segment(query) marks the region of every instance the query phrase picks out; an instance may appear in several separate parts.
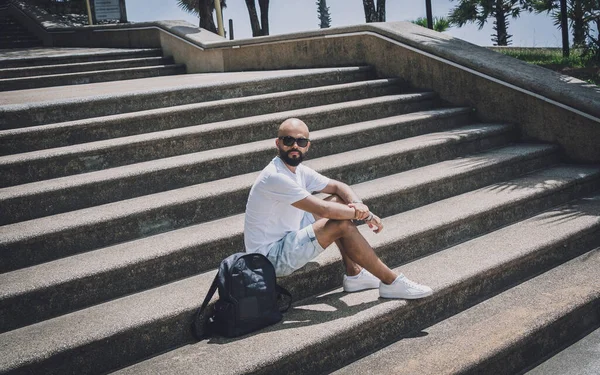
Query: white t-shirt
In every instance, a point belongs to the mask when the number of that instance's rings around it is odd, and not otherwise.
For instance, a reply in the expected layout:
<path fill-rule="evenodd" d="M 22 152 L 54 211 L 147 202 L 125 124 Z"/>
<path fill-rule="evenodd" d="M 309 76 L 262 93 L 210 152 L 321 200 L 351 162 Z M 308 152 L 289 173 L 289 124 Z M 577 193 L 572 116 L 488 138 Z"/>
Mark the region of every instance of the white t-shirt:
<path fill-rule="evenodd" d="M 318 192 L 325 188 L 329 182 L 328 178 L 301 164 L 296 169 L 296 173 L 292 173 L 279 157 L 275 157 L 263 170 L 253 185 L 250 191 L 245 213 L 244 234 L 245 247 L 247 252 L 256 252 L 266 255 L 271 245 L 285 236 L 288 232 L 302 229 L 301 224 L 305 212 L 291 205 L 305 198 L 313 192 Z"/>

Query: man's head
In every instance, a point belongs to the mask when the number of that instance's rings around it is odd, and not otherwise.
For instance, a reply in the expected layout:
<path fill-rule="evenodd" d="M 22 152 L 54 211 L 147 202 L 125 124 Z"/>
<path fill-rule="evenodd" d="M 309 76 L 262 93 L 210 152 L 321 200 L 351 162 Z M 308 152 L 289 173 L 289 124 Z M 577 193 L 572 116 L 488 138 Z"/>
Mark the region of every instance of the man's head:
<path fill-rule="evenodd" d="M 303 161 L 304 157 L 310 146 L 309 135 L 309 131 L 307 125 L 302 121 L 296 118 L 291 118 L 284 121 L 280 126 L 278 132 L 278 137 L 276 140 L 276 145 L 278 149 L 280 158 L 287 164 L 293 167 L 295 167 Z"/>

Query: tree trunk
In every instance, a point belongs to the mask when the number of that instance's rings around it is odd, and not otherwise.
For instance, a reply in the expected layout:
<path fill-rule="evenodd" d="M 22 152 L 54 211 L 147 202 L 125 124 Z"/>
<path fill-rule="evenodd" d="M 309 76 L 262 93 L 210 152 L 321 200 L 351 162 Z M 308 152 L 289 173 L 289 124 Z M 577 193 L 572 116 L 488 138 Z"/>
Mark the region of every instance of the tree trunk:
<path fill-rule="evenodd" d="M 434 29 L 434 25 L 432 13 L 432 7 L 431 0 L 426 0 L 426 12 L 427 24 L 427 28 L 432 29 Z"/>
<path fill-rule="evenodd" d="M 367 23 L 373 22 L 377 22 L 377 13 L 375 7 L 374 0 L 363 0 L 363 3 L 365 15 L 365 19 Z"/>
<path fill-rule="evenodd" d="M 495 18 L 496 18 L 495 22 L 496 38 L 496 42 L 498 46 L 507 46 L 508 44 L 507 23 L 506 16 L 503 5 L 503 0 L 496 0 Z"/>
<path fill-rule="evenodd" d="M 329 11 L 329 7 L 327 5 L 326 0 L 318 0 L 317 3 L 317 13 L 319 21 L 319 27 L 323 29 L 324 28 L 329 28 L 331 24 L 331 19 Z"/>
<path fill-rule="evenodd" d="M 573 44 L 577 47 L 585 45 L 585 32 L 584 11 L 583 7 L 582 0 L 574 0 L 572 6 L 573 15 L 572 13 L 573 21 Z"/>
<path fill-rule="evenodd" d="M 212 6 L 211 0 L 199 0 L 199 5 L 198 9 L 199 15 L 199 27 L 210 31 L 214 33 L 218 33 L 212 14 L 213 7 Z"/>
<path fill-rule="evenodd" d="M 386 0 L 377 0 L 377 21 L 380 22 L 385 22 L 386 20 Z"/>
<path fill-rule="evenodd" d="M 269 0 L 258 0 L 260 10 L 261 14 L 261 26 L 262 34 L 260 35 L 269 35 L 269 22 L 268 18 L 269 12 Z"/>
<path fill-rule="evenodd" d="M 569 48 L 568 25 L 567 1 L 568 0 L 560 0 L 560 5 L 561 25 L 562 41 L 563 53 L 563 57 L 569 57 L 570 53 Z"/>
<path fill-rule="evenodd" d="M 252 33 L 254 37 L 259 36 L 263 33 L 262 32 L 258 18 L 258 17 L 254 0 L 245 0 L 248 9 L 250 20 L 252 31 Z"/>

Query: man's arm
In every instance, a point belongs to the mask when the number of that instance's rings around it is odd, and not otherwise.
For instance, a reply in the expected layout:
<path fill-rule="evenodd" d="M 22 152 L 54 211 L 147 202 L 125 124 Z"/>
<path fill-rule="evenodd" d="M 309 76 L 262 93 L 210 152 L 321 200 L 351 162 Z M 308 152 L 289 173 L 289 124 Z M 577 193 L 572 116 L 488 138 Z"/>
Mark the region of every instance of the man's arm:
<path fill-rule="evenodd" d="M 344 220 L 356 219 L 360 218 L 360 212 L 354 208 L 349 206 L 333 202 L 326 201 L 318 198 L 312 195 L 310 195 L 305 198 L 292 204 L 296 208 L 309 212 L 318 216 L 331 219 Z"/>
<path fill-rule="evenodd" d="M 300 201 L 293 203 L 294 207 L 304 210 L 319 216 L 331 219 L 358 219 L 363 220 L 368 218 L 371 214 L 367 206 L 362 203 L 354 191 L 346 184 L 336 180 L 330 179 L 328 185 L 319 192 L 330 194 L 335 194 L 349 204 L 347 205 L 341 205 L 337 203 L 326 201 L 310 196 Z"/>
<path fill-rule="evenodd" d="M 336 180 L 330 179 L 330 180 L 326 187 L 319 192 L 330 194 L 335 194 L 346 202 L 349 202 L 347 206 L 336 204 L 335 205 L 344 209 L 349 208 L 354 210 L 354 217 L 350 218 L 346 217 L 335 217 L 327 216 L 327 214 L 322 215 L 300 207 L 295 204 L 293 205 L 297 207 L 326 218 L 335 219 L 358 219 L 365 220 L 367 224 L 376 233 L 383 231 L 383 224 L 381 220 L 378 216 L 373 214 L 351 188 L 351 187 L 344 183 Z M 325 203 L 330 203 L 311 196 L 306 198 L 298 203 L 301 205 L 311 206 L 313 203 L 313 199 Z M 313 198 L 309 202 L 301 203 L 309 198 Z M 318 202 L 314 202 L 314 204 L 318 204 Z"/>
<path fill-rule="evenodd" d="M 335 194 L 337 195 L 346 202 L 350 203 L 357 202 L 362 202 L 353 190 L 346 184 L 342 182 L 336 180 L 330 179 L 328 185 L 320 192 L 328 194 Z"/>
<path fill-rule="evenodd" d="M 351 187 L 344 183 L 336 180 L 331 179 L 328 184 L 321 192 L 328 194 L 335 194 L 348 203 L 348 206 L 355 209 L 357 212 L 356 219 L 364 220 L 373 217 L 369 209 L 356 194 L 351 188 Z"/>

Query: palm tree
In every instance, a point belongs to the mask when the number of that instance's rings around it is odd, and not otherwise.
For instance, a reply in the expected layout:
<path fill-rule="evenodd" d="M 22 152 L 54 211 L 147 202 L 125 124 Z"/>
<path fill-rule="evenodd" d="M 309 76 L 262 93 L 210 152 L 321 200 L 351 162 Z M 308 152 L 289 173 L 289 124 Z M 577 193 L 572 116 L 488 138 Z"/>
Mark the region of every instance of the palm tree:
<path fill-rule="evenodd" d="M 572 34 L 574 46 L 583 46 L 586 41 L 586 35 L 589 31 L 593 13 L 599 10 L 597 0 L 567 0 L 567 15 L 573 35 Z M 545 12 L 550 13 L 554 19 L 554 23 L 557 27 L 562 28 L 561 23 L 562 13 L 560 9 L 560 0 L 530 0 L 528 3 L 530 12 L 532 10 L 538 13 Z"/>
<path fill-rule="evenodd" d="M 385 22 L 386 18 L 386 12 L 385 10 L 386 0 L 377 0 L 377 5 L 375 6 L 374 0 L 363 0 L 363 4 L 365 15 L 365 19 L 367 23 L 372 22 Z"/>
<path fill-rule="evenodd" d="M 331 24 L 331 17 L 329 12 L 329 8 L 326 3 L 326 0 L 317 0 L 316 4 L 318 8 L 317 9 L 319 24 L 320 28 L 329 28 Z"/>
<path fill-rule="evenodd" d="M 449 29 L 451 26 L 450 22 L 447 18 L 443 17 L 435 17 L 433 20 L 433 30 L 440 32 L 443 32 Z M 412 21 L 410 21 L 414 24 L 427 28 L 428 26 L 428 22 L 427 18 L 423 17 L 421 17 L 416 20 Z"/>
<path fill-rule="evenodd" d="M 178 0 L 178 6 L 185 11 L 191 14 L 197 15 L 199 18 L 199 27 L 210 31 L 214 33 L 218 33 L 217 28 L 213 18 L 213 14 L 215 7 L 214 0 Z M 226 7 L 226 0 L 220 0 L 221 5 L 222 9 Z"/>
<path fill-rule="evenodd" d="M 252 31 L 253 36 L 260 36 L 269 35 L 269 25 L 268 16 L 269 0 L 258 0 L 261 15 L 259 20 L 256 8 L 255 0 L 245 0 L 248 9 Z"/>
<path fill-rule="evenodd" d="M 451 23 L 461 27 L 467 23 L 477 23 L 480 30 L 484 26 L 488 18 L 494 18 L 494 25 L 495 35 L 492 35 L 492 40 L 496 45 L 505 46 L 511 43 L 510 39 L 512 35 L 508 34 L 508 17 L 517 18 L 520 14 L 521 9 L 525 4 L 527 0 L 459 0 L 459 4 L 450 12 L 449 19 Z"/>

